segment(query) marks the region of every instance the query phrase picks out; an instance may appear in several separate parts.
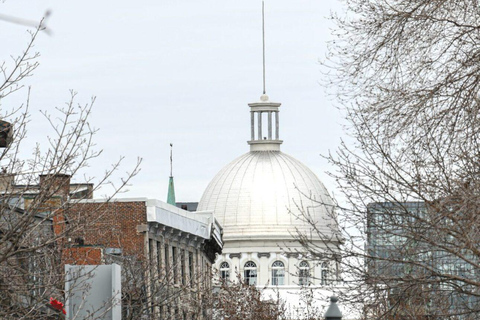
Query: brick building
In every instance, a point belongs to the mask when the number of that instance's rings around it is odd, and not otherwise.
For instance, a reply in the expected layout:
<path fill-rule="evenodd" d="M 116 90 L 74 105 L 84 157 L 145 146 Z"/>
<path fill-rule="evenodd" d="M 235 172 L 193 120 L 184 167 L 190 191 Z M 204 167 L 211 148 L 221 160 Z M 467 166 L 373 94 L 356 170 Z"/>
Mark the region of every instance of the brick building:
<path fill-rule="evenodd" d="M 10 225 L 7 216 L 11 220 L 32 216 L 26 227 L 44 233 L 46 239 L 56 246 L 47 247 L 53 253 L 47 257 L 54 262 L 44 263 L 46 269 L 41 271 L 38 256 L 45 260 L 46 255 L 41 251 L 32 249 L 36 254 L 29 253 L 28 262 L 21 256 L 18 261 L 25 269 L 25 274 L 43 275 L 47 278 L 63 269 L 58 263 L 78 265 L 97 265 L 115 263 L 122 265 L 122 291 L 123 319 L 205 319 L 208 313 L 212 276 L 212 263 L 223 247 L 221 226 L 214 218 L 212 212 L 190 212 L 158 200 L 146 199 L 93 199 L 94 184 L 72 184 L 68 174 L 40 175 L 38 184 L 16 184 L 14 175 L 0 174 L 0 190 L 4 204 L 8 204 L 7 210 L 9 214 L 4 214 L 0 227 Z M 35 281 L 29 284 L 35 291 L 32 296 L 57 296 L 61 299 L 60 293 L 38 291 L 47 284 L 37 275 Z M 40 233 L 28 233 L 32 237 L 39 239 Z M 28 238 L 21 240 L 35 246 Z M 7 229 L 0 229 L 0 233 L 7 233 Z"/>
<path fill-rule="evenodd" d="M 109 200 L 85 199 L 71 204 L 57 219 L 55 223 L 58 229 L 65 224 L 77 223 L 80 227 L 66 239 L 63 254 L 64 263 L 73 264 L 106 264 L 115 262 L 122 265 L 122 289 L 123 319 L 136 319 L 142 317 L 160 319 L 203 319 L 207 318 L 211 287 L 211 267 L 217 254 L 222 253 L 222 229 L 211 212 L 189 212 L 158 200 L 138 198 L 136 199 L 119 199 Z M 89 228 L 80 228 L 87 224 Z"/>

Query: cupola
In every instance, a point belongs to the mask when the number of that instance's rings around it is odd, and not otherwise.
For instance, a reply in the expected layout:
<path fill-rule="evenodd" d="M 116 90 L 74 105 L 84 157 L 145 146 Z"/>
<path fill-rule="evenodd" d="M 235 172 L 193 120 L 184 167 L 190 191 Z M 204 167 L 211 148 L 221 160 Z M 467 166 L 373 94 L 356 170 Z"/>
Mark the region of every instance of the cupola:
<path fill-rule="evenodd" d="M 268 95 L 264 94 L 260 97 L 260 102 L 249 103 L 251 118 L 251 140 L 247 142 L 250 146 L 250 151 L 280 151 L 280 146 L 283 141 L 279 139 L 279 108 L 281 103 L 269 101 Z"/>

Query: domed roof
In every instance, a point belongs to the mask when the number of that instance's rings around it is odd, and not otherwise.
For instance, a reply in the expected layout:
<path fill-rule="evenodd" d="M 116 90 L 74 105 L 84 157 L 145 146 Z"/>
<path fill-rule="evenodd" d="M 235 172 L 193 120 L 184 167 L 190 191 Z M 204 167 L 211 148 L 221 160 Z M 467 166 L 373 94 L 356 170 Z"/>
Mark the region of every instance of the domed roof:
<path fill-rule="evenodd" d="M 224 229 L 224 240 L 283 239 L 289 239 L 296 229 L 308 233 L 312 228 L 301 215 L 301 211 L 306 212 L 317 225 L 322 233 L 329 235 L 334 224 L 333 211 L 333 203 L 325 187 L 311 170 L 299 161 L 288 155 L 279 151 L 265 150 L 267 151 L 251 151 L 239 157 L 226 166 L 215 176 L 206 189 L 199 203 L 197 210 L 213 210 L 216 217 Z"/>

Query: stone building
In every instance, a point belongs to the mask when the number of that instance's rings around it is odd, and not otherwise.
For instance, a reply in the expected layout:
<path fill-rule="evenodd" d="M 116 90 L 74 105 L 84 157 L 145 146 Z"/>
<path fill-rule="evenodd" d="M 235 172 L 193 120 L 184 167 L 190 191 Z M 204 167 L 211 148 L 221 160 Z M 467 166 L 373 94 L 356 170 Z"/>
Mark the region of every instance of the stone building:
<path fill-rule="evenodd" d="M 259 101 L 249 104 L 251 117 L 250 132 L 250 151 L 236 159 L 222 169 L 212 180 L 204 192 L 196 210 L 203 211 L 212 211 L 224 229 L 223 237 L 224 247 L 215 264 L 220 273 L 220 277 L 227 280 L 235 280 L 238 273 L 250 283 L 279 293 L 285 299 L 293 317 L 297 317 L 296 309 L 304 309 L 306 304 L 301 301 L 301 289 L 307 287 L 319 293 L 328 291 L 329 286 L 334 285 L 339 277 L 338 257 L 334 253 L 339 243 L 337 226 L 332 201 L 325 187 L 311 170 L 299 161 L 281 151 L 279 112 L 280 103 L 272 102 L 264 93 Z M 299 233 L 307 236 L 325 254 L 321 257 L 312 257 L 305 253 L 301 245 L 295 238 Z M 312 222 L 316 227 L 318 232 L 313 231 Z"/>
<path fill-rule="evenodd" d="M 137 319 L 143 317 L 158 319 L 205 319 L 208 315 L 208 306 L 211 290 L 212 277 L 211 270 L 216 255 L 222 252 L 222 229 L 211 213 L 192 213 L 158 200 L 142 198 L 138 199 L 119 199 L 109 200 L 87 199 L 73 203 L 56 223 L 60 225 L 70 220 L 83 225 L 89 219 L 89 228 L 81 228 L 70 237 L 64 251 L 64 262 L 70 264 L 106 264 L 114 262 L 122 265 L 122 289 L 123 319 Z"/>
<path fill-rule="evenodd" d="M 55 264 L 88 265 L 98 265 L 116 263 L 122 266 L 122 291 L 123 319 L 204 319 L 208 317 L 212 278 L 212 264 L 222 249 L 222 228 L 212 214 L 190 212 L 158 200 L 142 198 L 132 199 L 93 199 L 94 186 L 90 184 L 72 184 L 68 174 L 40 175 L 38 184 L 16 184 L 14 175 L 0 174 L 0 190 L 3 202 L 2 213 L 0 232 L 8 233 L 4 227 L 23 217 L 32 216 L 28 221 L 36 233 L 26 232 L 33 239 L 40 239 L 42 234 L 53 245 L 46 247 L 54 251 L 47 257 L 54 262 L 40 264 L 47 255 L 35 249 L 25 258 L 19 256 L 18 263 L 25 274 L 35 274 L 35 281 L 28 285 L 32 287 L 32 296 L 47 295 L 51 296 L 41 284 L 46 284 L 42 277 L 51 277 Z M 25 236 L 22 240 L 35 247 L 34 242 Z M 10 278 L 16 276 L 9 271 Z M 64 294 L 56 293 L 59 298 Z M 51 286 L 60 286 L 57 282 Z M 41 264 L 45 269 L 40 270 Z"/>

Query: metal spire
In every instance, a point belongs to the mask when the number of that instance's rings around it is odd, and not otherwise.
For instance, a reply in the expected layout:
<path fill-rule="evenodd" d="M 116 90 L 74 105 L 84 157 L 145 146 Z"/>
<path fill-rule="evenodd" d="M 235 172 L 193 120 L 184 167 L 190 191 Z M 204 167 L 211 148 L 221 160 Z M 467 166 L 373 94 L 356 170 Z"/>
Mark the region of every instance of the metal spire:
<path fill-rule="evenodd" d="M 170 143 L 171 150 L 170 151 L 170 171 L 169 184 L 167 198 L 167 203 L 168 203 L 175 206 L 176 205 L 175 192 L 174 188 L 173 171 L 173 145 L 174 144 Z"/>
<path fill-rule="evenodd" d="M 170 143 L 171 150 L 170 151 L 170 177 L 173 177 L 173 145 L 174 144 Z"/>
<path fill-rule="evenodd" d="M 250 122 L 251 130 L 251 140 L 247 142 L 250 146 L 250 151 L 280 151 L 280 145 L 283 141 L 279 139 L 279 111 L 280 103 L 270 101 L 268 96 L 266 93 L 266 67 L 265 58 L 266 54 L 265 37 L 265 2 L 262 0 L 262 32 L 263 54 L 263 93 L 260 98 L 260 101 L 249 103 L 251 119 Z M 262 130 L 265 126 L 267 129 L 264 136 Z M 266 125 L 262 124 L 264 120 L 268 121 Z"/>
<path fill-rule="evenodd" d="M 263 52 L 263 94 L 266 94 L 266 73 L 265 68 L 266 70 L 265 64 L 266 66 L 265 59 L 265 18 L 264 9 L 265 5 L 263 0 L 262 1 L 262 32 Z"/>

